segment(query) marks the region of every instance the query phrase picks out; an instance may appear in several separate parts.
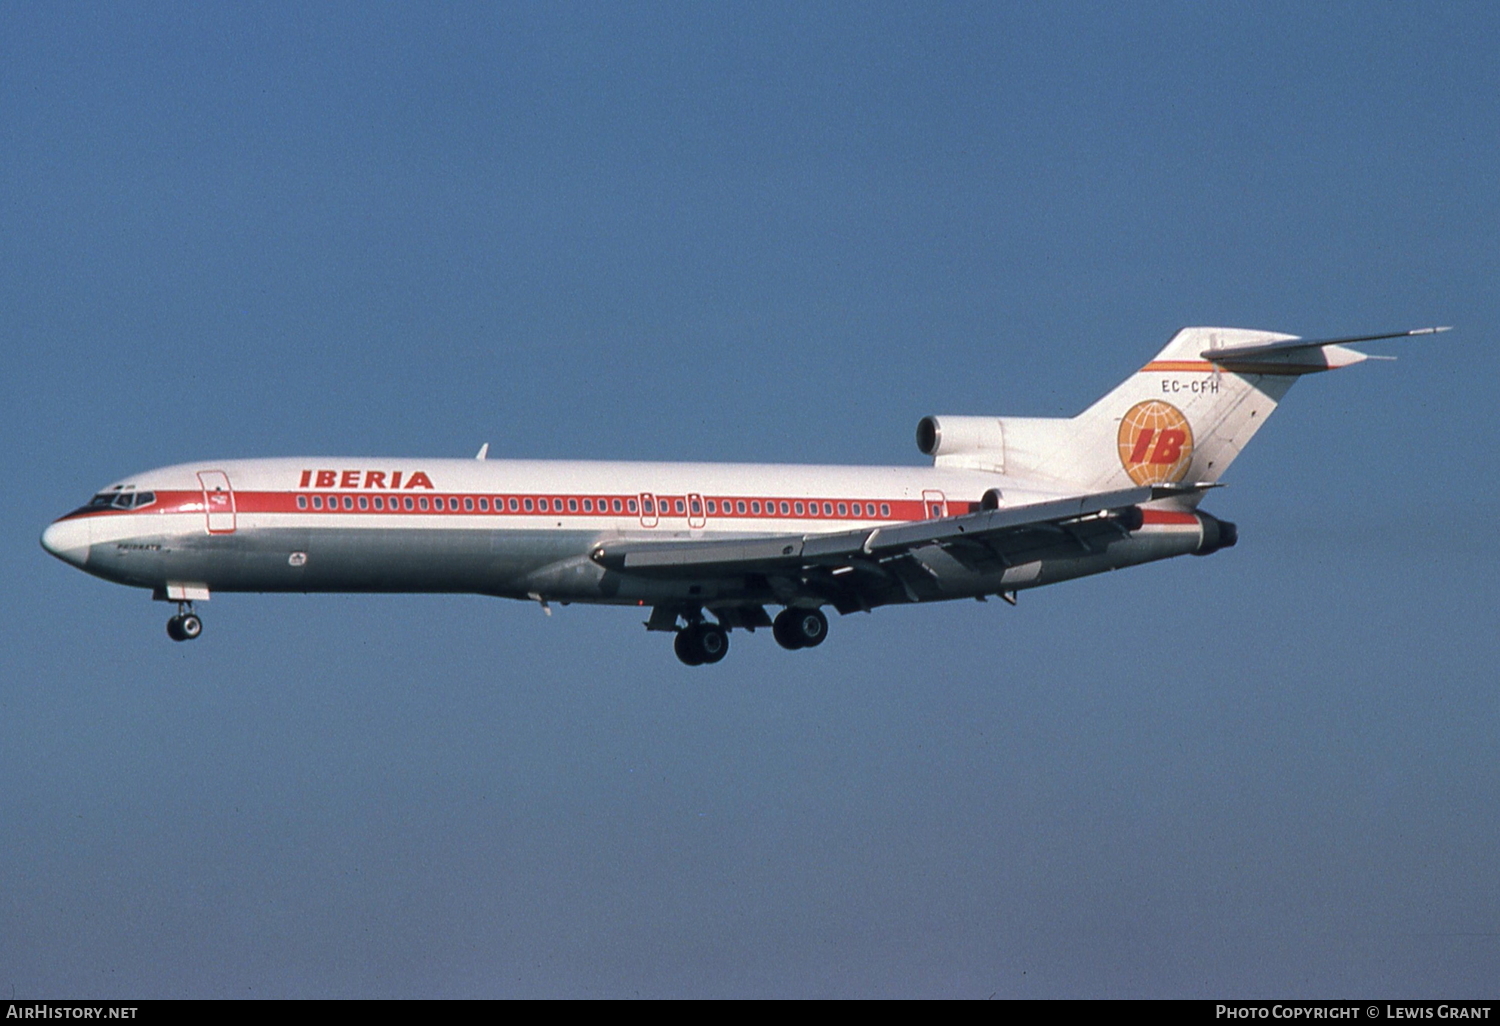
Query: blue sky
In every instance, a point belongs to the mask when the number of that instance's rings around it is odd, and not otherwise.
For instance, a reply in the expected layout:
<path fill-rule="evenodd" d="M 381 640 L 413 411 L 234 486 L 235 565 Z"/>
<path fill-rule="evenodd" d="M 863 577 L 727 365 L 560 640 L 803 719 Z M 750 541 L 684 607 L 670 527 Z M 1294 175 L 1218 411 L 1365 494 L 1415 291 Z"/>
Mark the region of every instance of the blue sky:
<path fill-rule="evenodd" d="M 21 996 L 1348 996 L 1494 997 L 1500 974 L 1500 851 L 1494 493 L 1500 203 L 1500 17 L 1486 4 L 1059 4 L 1037 5 L 0 5 L 0 429 L 13 463 L 4 523 L 0 705 L 0 987 Z M 1183 324 L 1219 324 L 1324 336 L 1452 323 L 1448 336 L 1369 347 L 1401 358 L 1299 383 L 1208 507 L 1242 528 L 1237 549 L 1027 593 L 1019 607 L 953 603 L 835 619 L 828 644 L 801 654 L 743 635 L 720 667 L 689 671 L 630 612 L 433 596 L 220 596 L 193 646 L 166 641 L 164 607 L 47 558 L 35 541 L 46 522 L 125 473 L 190 459 L 280 455 L 531 456 L 919 464 L 912 428 L 925 413 L 1073 414 L 1134 369 Z"/>

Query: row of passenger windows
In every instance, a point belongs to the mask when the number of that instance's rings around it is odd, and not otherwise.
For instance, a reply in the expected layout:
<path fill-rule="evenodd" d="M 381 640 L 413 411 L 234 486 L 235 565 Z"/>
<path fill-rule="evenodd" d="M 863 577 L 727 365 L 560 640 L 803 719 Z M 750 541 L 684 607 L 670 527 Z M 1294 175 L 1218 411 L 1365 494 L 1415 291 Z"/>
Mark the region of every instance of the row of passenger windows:
<path fill-rule="evenodd" d="M 662 515 L 692 515 L 752 516 L 865 517 L 890 517 L 890 507 L 887 503 L 740 499 L 656 499 L 652 497 L 632 498 L 568 498 L 501 496 L 491 497 L 421 496 L 341 495 L 297 495 L 297 509 L 302 510 L 420 511 L 453 512 L 535 512 Z"/>

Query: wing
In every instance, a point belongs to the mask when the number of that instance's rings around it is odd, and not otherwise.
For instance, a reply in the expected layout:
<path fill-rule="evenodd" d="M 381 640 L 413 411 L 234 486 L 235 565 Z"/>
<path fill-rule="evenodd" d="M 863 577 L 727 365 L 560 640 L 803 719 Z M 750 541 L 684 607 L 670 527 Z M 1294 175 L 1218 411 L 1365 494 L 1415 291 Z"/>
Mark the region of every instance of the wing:
<path fill-rule="evenodd" d="M 807 596 L 830 602 L 842 613 L 898 601 L 916 601 L 943 597 L 934 566 L 975 574 L 995 574 L 1037 558 L 1040 553 L 1063 546 L 1091 551 L 1095 543 L 1141 526 L 1139 504 L 1156 497 L 1150 486 L 1078 496 L 951 517 L 832 533 L 682 541 L 627 540 L 600 543 L 590 554 L 595 563 L 615 572 L 661 579 L 761 578 L 789 597 Z"/>

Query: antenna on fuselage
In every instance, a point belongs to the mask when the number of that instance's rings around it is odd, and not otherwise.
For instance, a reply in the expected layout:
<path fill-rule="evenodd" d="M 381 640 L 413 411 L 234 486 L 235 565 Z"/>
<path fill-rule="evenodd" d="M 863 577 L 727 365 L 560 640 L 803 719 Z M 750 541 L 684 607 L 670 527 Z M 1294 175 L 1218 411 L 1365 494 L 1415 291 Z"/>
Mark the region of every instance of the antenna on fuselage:
<path fill-rule="evenodd" d="M 476 460 L 486 460 L 489 447 L 489 443 L 483 443 L 475 457 Z"/>

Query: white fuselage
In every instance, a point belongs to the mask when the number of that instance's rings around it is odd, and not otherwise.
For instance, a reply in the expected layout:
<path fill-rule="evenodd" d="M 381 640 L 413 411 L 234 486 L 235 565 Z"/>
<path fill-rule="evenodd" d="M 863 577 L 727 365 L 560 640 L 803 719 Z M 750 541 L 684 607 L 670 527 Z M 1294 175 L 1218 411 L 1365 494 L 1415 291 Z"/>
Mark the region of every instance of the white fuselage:
<path fill-rule="evenodd" d="M 49 550 L 99 577 L 151 589 L 164 599 L 205 598 L 211 591 L 388 591 L 467 592 L 547 600 L 641 604 L 726 604 L 828 601 L 800 592 L 796 581 L 708 577 L 696 580 L 609 573 L 588 559 L 601 542 L 812 535 L 961 515 L 975 511 L 988 491 L 1002 507 L 1040 502 L 1055 494 L 993 473 L 935 468 L 621 462 L 308 458 L 229 461 L 180 465 L 137 474 L 103 490 L 93 503 L 57 521 L 43 539 Z M 1193 550 L 1204 532 L 1195 514 L 1162 510 L 1132 536 L 1135 551 L 1075 552 L 1064 546 L 1051 573 L 1043 566 L 989 576 L 938 565 L 925 568 L 935 587 L 905 586 L 882 603 L 998 592 L 1040 583 Z"/>

